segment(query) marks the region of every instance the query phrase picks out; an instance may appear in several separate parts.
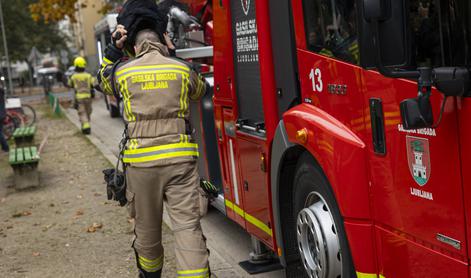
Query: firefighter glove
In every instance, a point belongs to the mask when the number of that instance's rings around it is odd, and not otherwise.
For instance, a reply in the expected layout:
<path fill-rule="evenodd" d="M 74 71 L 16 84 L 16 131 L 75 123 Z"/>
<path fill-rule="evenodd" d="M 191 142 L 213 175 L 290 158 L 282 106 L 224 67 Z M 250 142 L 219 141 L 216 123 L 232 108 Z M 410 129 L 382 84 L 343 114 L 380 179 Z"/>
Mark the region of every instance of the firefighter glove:
<path fill-rule="evenodd" d="M 209 181 L 208 181 L 203 178 L 201 178 L 200 181 L 200 185 L 201 187 L 207 195 L 211 198 L 215 198 L 218 196 L 219 190 L 216 186 Z"/>
<path fill-rule="evenodd" d="M 124 173 L 113 168 L 103 170 L 104 178 L 107 185 L 107 196 L 108 200 L 118 201 L 120 206 L 124 206 L 127 202 L 126 195 L 126 190 L 125 175 Z"/>

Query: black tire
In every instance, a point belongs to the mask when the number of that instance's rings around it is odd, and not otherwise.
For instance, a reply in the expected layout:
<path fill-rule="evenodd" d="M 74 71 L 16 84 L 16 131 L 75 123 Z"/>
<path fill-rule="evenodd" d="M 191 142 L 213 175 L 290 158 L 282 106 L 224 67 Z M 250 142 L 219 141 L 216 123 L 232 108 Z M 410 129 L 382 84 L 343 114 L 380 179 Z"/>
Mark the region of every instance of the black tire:
<path fill-rule="evenodd" d="M 24 125 L 27 126 L 32 126 L 36 121 L 36 114 L 35 109 L 31 106 L 27 104 L 22 105 L 22 111 L 24 115 Z"/>
<path fill-rule="evenodd" d="M 293 187 L 293 217 L 297 219 L 299 212 L 305 208 L 305 204 L 309 194 L 315 192 L 322 197 L 330 210 L 334 223 L 337 228 L 337 234 L 340 247 L 342 271 L 342 275 L 333 278 L 345 278 L 356 277 L 347 239 L 344 227 L 344 223 L 331 187 L 318 164 L 309 153 L 304 153 L 298 161 L 295 174 Z M 286 270 L 287 277 L 309 277 L 302 263 L 298 260 L 289 264 Z M 294 226 L 292 232 L 296 234 L 296 226 Z M 296 248 L 300 259 L 299 249 Z"/>
<path fill-rule="evenodd" d="M 120 117 L 120 111 L 119 107 L 117 107 L 115 106 L 110 103 L 109 105 L 110 109 L 109 108 L 110 115 L 112 118 L 116 118 Z"/>

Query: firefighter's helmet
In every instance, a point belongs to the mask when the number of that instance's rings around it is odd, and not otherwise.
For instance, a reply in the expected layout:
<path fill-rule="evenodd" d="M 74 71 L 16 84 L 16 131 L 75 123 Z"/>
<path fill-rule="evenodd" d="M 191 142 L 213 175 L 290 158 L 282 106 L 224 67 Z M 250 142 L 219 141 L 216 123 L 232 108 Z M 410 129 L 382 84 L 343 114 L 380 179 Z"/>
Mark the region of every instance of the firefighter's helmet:
<path fill-rule="evenodd" d="M 74 67 L 81 68 L 86 68 L 87 64 L 86 60 L 82 57 L 78 56 L 80 57 L 76 57 L 74 61 Z"/>

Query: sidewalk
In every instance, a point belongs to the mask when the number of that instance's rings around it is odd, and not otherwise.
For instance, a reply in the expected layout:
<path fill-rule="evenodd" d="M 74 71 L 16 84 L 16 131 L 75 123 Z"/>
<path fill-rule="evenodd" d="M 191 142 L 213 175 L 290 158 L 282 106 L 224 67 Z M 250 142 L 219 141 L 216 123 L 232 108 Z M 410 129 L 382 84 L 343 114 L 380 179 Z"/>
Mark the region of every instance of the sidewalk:
<path fill-rule="evenodd" d="M 236 224 L 228 220 L 222 215 L 214 209 L 208 213 L 206 217 L 202 219 L 203 230 L 208 239 L 207 243 L 210 250 L 210 264 L 212 273 L 219 278 L 233 278 L 242 277 L 261 278 L 272 277 L 274 278 L 283 277 L 283 275 L 275 272 L 256 275 L 249 275 L 243 269 L 238 266 L 238 262 L 247 258 L 250 247 L 250 241 L 247 234 Z M 111 163 L 116 163 L 118 145 L 124 126 L 121 119 L 111 119 L 106 111 L 103 99 L 99 96 L 94 100 L 92 118 L 92 134 L 87 137 L 104 155 Z M 78 130 L 80 127 L 76 110 L 70 109 L 66 109 L 65 114 Z M 170 227 L 170 220 L 164 212 L 164 222 Z M 168 246 L 165 251 L 170 251 Z"/>
<path fill-rule="evenodd" d="M 8 277 L 136 277 L 134 254 L 130 246 L 133 235 L 131 221 L 128 219 L 126 209 L 118 206 L 113 202 L 106 200 L 106 192 L 101 171 L 111 165 L 98 149 L 65 118 L 55 118 L 50 115 L 48 106 L 36 106 L 39 119 L 36 140 L 37 145 L 49 133 L 48 142 L 42 153 L 39 168 L 41 175 L 41 186 L 36 189 L 18 192 L 13 189 L 12 171 L 6 154 L 0 153 L 0 276 Z M 166 248 L 166 256 L 163 277 L 175 277 L 175 262 L 173 250 L 173 238 L 169 230 L 165 225 L 163 233 L 163 243 Z"/>

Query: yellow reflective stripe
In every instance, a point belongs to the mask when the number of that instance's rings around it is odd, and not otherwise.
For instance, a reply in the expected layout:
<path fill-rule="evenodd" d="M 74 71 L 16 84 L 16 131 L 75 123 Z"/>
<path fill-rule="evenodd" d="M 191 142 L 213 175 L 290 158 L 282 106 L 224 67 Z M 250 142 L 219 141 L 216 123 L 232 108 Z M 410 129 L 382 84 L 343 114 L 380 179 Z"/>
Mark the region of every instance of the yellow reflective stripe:
<path fill-rule="evenodd" d="M 152 260 L 139 256 L 138 257 L 139 263 L 143 269 L 150 272 L 154 272 L 162 268 L 163 262 L 163 256 L 161 256 L 154 260 Z"/>
<path fill-rule="evenodd" d="M 181 270 L 177 271 L 177 275 L 178 277 L 197 278 L 202 278 L 209 277 L 209 269 L 207 268 L 201 268 L 203 269 L 189 270 Z"/>
<path fill-rule="evenodd" d="M 76 99 L 80 99 L 91 98 L 91 93 L 77 93 L 76 95 Z"/>
<path fill-rule="evenodd" d="M 131 139 L 130 141 L 129 150 L 134 150 L 138 148 L 138 144 L 137 139 Z"/>
<path fill-rule="evenodd" d="M 141 70 L 158 69 L 173 68 L 182 70 L 186 72 L 189 72 L 189 68 L 185 66 L 176 65 L 172 64 L 165 64 L 161 65 L 157 65 L 141 66 L 137 66 L 126 68 L 116 72 L 116 75 L 120 75 L 127 72 L 137 70 Z"/>
<path fill-rule="evenodd" d="M 183 117 L 183 111 L 184 103 L 183 105 L 184 99 L 183 100 L 184 92 L 184 84 L 185 82 L 183 77 L 182 75 L 182 80 L 180 96 L 180 110 L 178 114 L 179 117 Z"/>
<path fill-rule="evenodd" d="M 108 65 L 113 64 L 113 62 L 107 58 L 105 57 L 104 56 L 101 66 L 103 67 Z"/>
<path fill-rule="evenodd" d="M 358 272 L 357 270 L 356 275 L 357 273 L 357 278 L 377 278 L 378 276 L 377 274 L 373 273 L 366 273 Z M 380 274 L 379 277 L 381 278 L 385 278 L 384 276 Z"/>
<path fill-rule="evenodd" d="M 183 89 L 183 104 L 184 104 L 183 108 L 182 117 L 184 117 L 188 108 L 189 103 L 188 101 L 188 97 L 189 85 L 188 87 L 189 82 L 189 78 L 185 76 L 182 76 L 183 82 L 184 80 L 183 84 L 184 88 Z"/>
<path fill-rule="evenodd" d="M 264 223 L 258 219 L 251 215 L 245 212 L 239 207 L 237 205 L 226 199 L 225 200 L 225 205 L 239 215 L 245 219 L 245 220 L 253 225 L 266 233 L 271 237 L 273 236 L 273 233 L 271 228 L 270 228 Z"/>
<path fill-rule="evenodd" d="M 184 151 L 180 152 L 173 152 L 154 155 L 145 156 L 141 157 L 133 158 L 124 157 L 123 160 L 124 163 L 140 163 L 153 161 L 163 159 L 173 158 L 190 156 L 192 157 L 199 156 L 199 153 L 196 151 Z"/>
<path fill-rule="evenodd" d="M 201 81 L 201 78 L 198 78 L 198 83 L 196 91 L 195 99 L 199 99 L 203 94 L 204 83 L 202 79 Z"/>
<path fill-rule="evenodd" d="M 169 144 L 151 147 L 135 149 L 136 150 L 125 150 L 124 153 L 129 155 L 134 154 L 143 154 L 156 151 L 172 149 L 183 148 L 193 148 L 197 149 L 198 147 L 196 143 L 172 143 L 174 144 Z"/>
<path fill-rule="evenodd" d="M 107 67 L 105 66 L 100 69 L 101 83 L 102 84 L 100 84 L 103 90 L 109 94 L 113 93 L 112 92 L 112 89 L 109 80 L 104 75 L 104 71 L 105 71 Z"/>
<path fill-rule="evenodd" d="M 130 121 L 135 121 L 136 119 L 133 113 L 132 114 L 131 104 L 130 97 L 131 99 L 131 94 L 129 90 L 127 81 L 125 80 L 120 84 L 122 84 L 122 88 L 123 102 L 125 106 L 126 114 L 129 122 Z"/>

